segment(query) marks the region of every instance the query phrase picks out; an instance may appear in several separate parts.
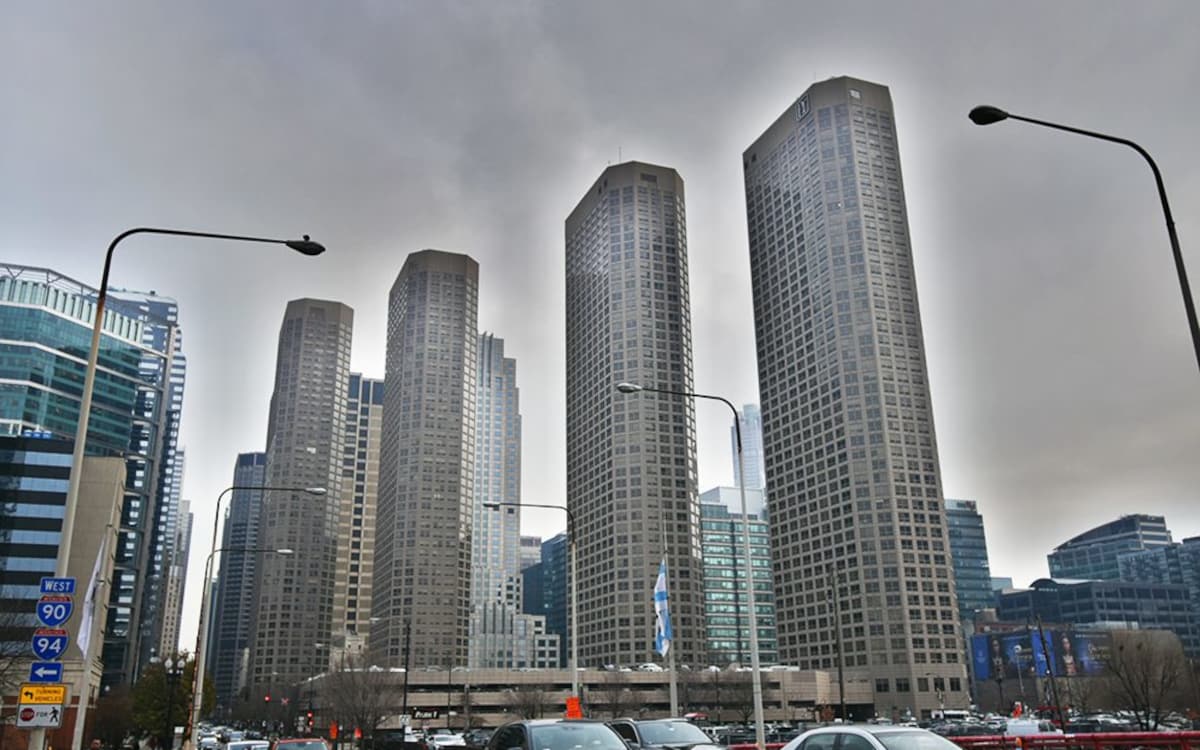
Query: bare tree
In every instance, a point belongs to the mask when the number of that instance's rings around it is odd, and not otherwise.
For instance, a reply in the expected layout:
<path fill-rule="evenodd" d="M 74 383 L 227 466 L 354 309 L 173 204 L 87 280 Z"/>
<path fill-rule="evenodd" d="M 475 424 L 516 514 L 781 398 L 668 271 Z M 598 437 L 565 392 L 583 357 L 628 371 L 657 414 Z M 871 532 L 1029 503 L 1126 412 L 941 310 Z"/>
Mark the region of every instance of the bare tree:
<path fill-rule="evenodd" d="M 750 719 L 754 712 L 752 673 L 748 672 L 735 671 L 725 673 L 723 681 L 724 705 L 740 715 L 743 724 L 749 723 Z"/>
<path fill-rule="evenodd" d="M 1176 699 L 1184 678 L 1184 657 L 1178 637 L 1168 631 L 1132 631 L 1125 633 L 1114 633 L 1112 646 L 1102 658 L 1106 676 L 1116 707 L 1132 711 L 1143 730 L 1156 731 L 1164 715 L 1170 710 L 1172 699 Z"/>
<path fill-rule="evenodd" d="M 322 681 L 321 690 L 324 704 L 328 706 L 333 719 L 341 723 L 348 724 L 360 730 L 364 738 L 370 738 L 384 718 L 398 702 L 395 685 L 390 681 L 388 672 L 380 667 L 365 665 L 358 655 L 349 655 L 339 670 L 332 672 Z"/>
<path fill-rule="evenodd" d="M 701 673 L 690 671 L 680 671 L 678 675 L 677 683 L 679 707 L 680 711 L 684 714 L 692 712 L 700 697 L 702 682 Z"/>
<path fill-rule="evenodd" d="M 509 710 L 526 719 L 536 719 L 542 717 L 548 702 L 546 686 L 538 684 L 516 685 L 506 693 L 506 703 Z"/>
<path fill-rule="evenodd" d="M 629 679 L 626 673 L 617 671 L 607 672 L 604 680 L 597 691 L 605 708 L 606 713 L 612 718 L 619 718 L 628 714 L 633 704 L 633 693 L 629 686 Z"/>

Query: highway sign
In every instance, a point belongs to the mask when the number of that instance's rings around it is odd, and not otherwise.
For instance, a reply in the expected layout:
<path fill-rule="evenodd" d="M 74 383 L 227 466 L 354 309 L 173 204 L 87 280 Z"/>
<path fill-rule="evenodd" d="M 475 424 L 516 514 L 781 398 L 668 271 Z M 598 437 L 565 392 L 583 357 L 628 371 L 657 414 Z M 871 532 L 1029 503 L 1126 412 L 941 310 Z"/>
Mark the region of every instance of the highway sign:
<path fill-rule="evenodd" d="M 40 593 L 45 594 L 61 594 L 72 595 L 76 593 L 76 579 L 71 577 L 63 578 L 43 577 L 40 582 Z"/>
<path fill-rule="evenodd" d="M 48 684 L 22 683 L 18 701 L 23 705 L 56 705 L 60 706 L 66 702 L 66 684 Z"/>
<path fill-rule="evenodd" d="M 60 658 L 66 650 L 69 638 L 68 631 L 63 629 L 45 628 L 35 630 L 32 640 L 32 649 L 37 658 L 44 660 L 51 660 Z"/>
<path fill-rule="evenodd" d="M 46 627 L 56 628 L 66 623 L 69 619 L 73 609 L 73 602 L 71 596 L 61 595 L 45 595 L 40 598 L 36 607 L 36 612 L 39 622 Z"/>
<path fill-rule="evenodd" d="M 21 705 L 17 713 L 17 727 L 44 728 L 61 728 L 63 710 L 61 706 L 55 705 Z"/>
<path fill-rule="evenodd" d="M 31 664 L 29 681 L 33 683 L 57 683 L 62 682 L 63 672 L 63 664 L 60 662 L 35 662 Z"/>

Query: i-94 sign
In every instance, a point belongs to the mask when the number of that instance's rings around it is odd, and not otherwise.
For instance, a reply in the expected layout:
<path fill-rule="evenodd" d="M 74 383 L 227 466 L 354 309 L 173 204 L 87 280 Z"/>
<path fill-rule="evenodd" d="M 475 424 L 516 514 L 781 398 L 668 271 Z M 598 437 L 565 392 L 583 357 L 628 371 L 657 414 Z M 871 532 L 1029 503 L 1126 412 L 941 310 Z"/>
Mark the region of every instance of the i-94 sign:
<path fill-rule="evenodd" d="M 68 643 L 68 631 L 63 629 L 42 628 L 35 630 L 32 640 L 32 649 L 37 658 L 43 660 L 57 660 L 65 653 Z"/>

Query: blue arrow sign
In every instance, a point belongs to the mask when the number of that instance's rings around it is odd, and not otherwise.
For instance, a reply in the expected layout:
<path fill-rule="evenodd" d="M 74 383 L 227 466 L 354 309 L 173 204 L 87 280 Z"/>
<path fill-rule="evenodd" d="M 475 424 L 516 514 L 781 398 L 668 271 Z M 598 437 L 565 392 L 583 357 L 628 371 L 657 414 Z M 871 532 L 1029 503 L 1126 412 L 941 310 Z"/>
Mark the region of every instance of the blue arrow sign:
<path fill-rule="evenodd" d="M 69 639 L 67 630 L 42 628 L 35 631 L 32 640 L 32 649 L 36 657 L 43 660 L 52 660 L 61 658 L 66 651 Z"/>
<path fill-rule="evenodd" d="M 59 662 L 35 662 L 31 664 L 29 681 L 33 683 L 56 683 L 62 681 L 63 671 L 63 664 Z"/>
<path fill-rule="evenodd" d="M 40 598 L 36 607 L 36 614 L 40 623 L 46 627 L 55 628 L 64 624 L 68 621 L 73 609 L 73 602 L 70 596 L 60 595 L 47 595 Z"/>
<path fill-rule="evenodd" d="M 59 578 L 47 577 L 42 577 L 40 583 L 40 594 L 63 594 L 72 595 L 76 593 L 76 579 L 72 577 Z"/>

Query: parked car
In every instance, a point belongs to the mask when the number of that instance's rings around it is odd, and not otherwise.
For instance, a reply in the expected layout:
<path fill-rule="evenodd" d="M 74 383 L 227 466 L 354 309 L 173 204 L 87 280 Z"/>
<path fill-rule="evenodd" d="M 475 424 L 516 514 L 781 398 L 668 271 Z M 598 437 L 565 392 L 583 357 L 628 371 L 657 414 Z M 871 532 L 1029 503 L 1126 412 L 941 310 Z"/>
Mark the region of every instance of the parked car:
<path fill-rule="evenodd" d="M 645 749 L 653 749 L 668 748 L 672 750 L 720 750 L 721 746 L 715 743 L 695 724 L 685 719 L 662 719 L 648 720 L 616 719 L 608 723 L 624 740 Z"/>
<path fill-rule="evenodd" d="M 525 720 L 509 723 L 497 728 L 488 743 L 487 750 L 574 750 L 581 747 L 590 750 L 629 750 L 625 742 L 615 730 L 602 721 L 582 719 L 551 719 L 547 720 Z"/>
<path fill-rule="evenodd" d="M 330 750 L 329 746 L 323 738 L 282 738 L 275 741 L 272 750 Z"/>
<path fill-rule="evenodd" d="M 270 750 L 270 742 L 265 740 L 240 740 L 238 741 L 232 741 L 226 744 L 225 750 Z"/>
<path fill-rule="evenodd" d="M 464 732 L 463 737 L 468 748 L 478 749 L 486 746 L 494 731 L 493 729 L 475 728 Z"/>
<path fill-rule="evenodd" d="M 782 750 L 960 750 L 958 745 L 930 731 L 917 728 L 883 725 L 860 724 L 828 726 L 809 730 L 783 746 Z"/>

